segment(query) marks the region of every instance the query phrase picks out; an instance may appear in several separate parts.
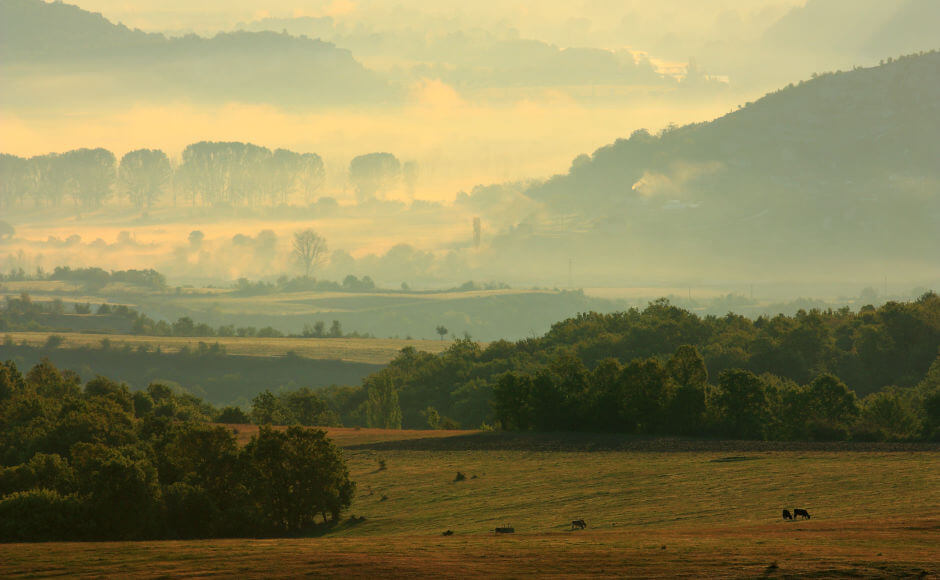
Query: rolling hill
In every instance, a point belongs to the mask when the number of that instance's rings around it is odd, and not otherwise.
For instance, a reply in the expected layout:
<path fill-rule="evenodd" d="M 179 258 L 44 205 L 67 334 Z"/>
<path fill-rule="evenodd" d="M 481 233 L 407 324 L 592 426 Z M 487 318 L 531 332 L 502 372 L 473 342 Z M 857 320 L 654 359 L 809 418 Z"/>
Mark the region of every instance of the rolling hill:
<path fill-rule="evenodd" d="M 655 136 L 643 131 L 575 159 L 569 171 L 527 188 L 526 195 L 542 204 L 545 211 L 494 242 L 511 255 L 515 249 L 543 251 L 548 257 L 560 251 L 578 258 L 584 268 L 600 268 L 614 259 L 645 265 L 648 272 L 664 266 L 698 272 L 737 271 L 825 264 L 836 275 L 845 276 L 846 267 L 885 262 L 910 265 L 910 272 L 935 272 L 936 261 L 925 257 L 923 248 L 936 247 L 940 216 L 940 146 L 935 137 L 940 131 L 940 53 L 932 52 L 894 59 L 876 67 L 822 75 L 779 90 L 711 122 L 670 128 Z"/>
<path fill-rule="evenodd" d="M 192 35 L 177 37 L 148 33 L 110 22 L 101 15 L 68 4 L 38 0 L 3 0 L 0 5 L 0 76 L 6 84 L 4 103 L 24 107 L 42 79 L 50 79 L 69 88 L 73 96 L 91 101 L 111 92 L 156 100 L 185 97 L 198 100 L 227 101 L 237 94 L 237 101 L 278 103 L 283 105 L 380 102 L 394 95 L 383 79 L 356 61 L 349 51 L 319 40 L 271 32 L 243 32 L 221 33 L 209 38 Z"/>

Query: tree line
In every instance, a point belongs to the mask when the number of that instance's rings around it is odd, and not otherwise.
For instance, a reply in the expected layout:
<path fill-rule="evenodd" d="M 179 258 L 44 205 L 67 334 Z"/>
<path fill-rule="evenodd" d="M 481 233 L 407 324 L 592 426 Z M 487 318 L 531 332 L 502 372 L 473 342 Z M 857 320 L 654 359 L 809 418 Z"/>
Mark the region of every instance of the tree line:
<path fill-rule="evenodd" d="M 99 376 L 83 385 L 75 374 L 43 361 L 23 375 L 12 362 L 0 363 L 0 541 L 174 538 L 299 534 L 336 521 L 351 501 L 355 489 L 341 454 L 321 430 L 295 428 L 279 431 L 264 427 L 241 448 L 230 429 L 210 424 L 215 410 L 198 399 L 157 383 L 134 393 L 125 386 Z"/>
<path fill-rule="evenodd" d="M 293 198 L 300 198 L 311 204 L 325 182 L 325 168 L 322 158 L 314 153 L 300 153 L 281 148 L 273 150 L 250 143 L 201 141 L 186 146 L 178 163 L 160 149 L 139 149 L 126 153 L 118 160 L 112 151 L 102 148 L 84 148 L 26 158 L 4 153 L 0 155 L 0 208 L 8 209 L 30 205 L 34 207 L 57 207 L 70 202 L 80 210 L 95 210 L 108 203 L 126 202 L 142 211 L 166 203 L 211 207 L 286 205 Z M 367 201 L 401 182 L 412 193 L 417 179 L 417 166 L 412 162 L 401 163 L 392 153 L 371 153 L 355 157 L 349 164 L 348 176 L 360 201 Z"/>
<path fill-rule="evenodd" d="M 231 324 L 213 326 L 203 322 L 197 322 L 188 316 L 179 317 L 176 321 L 156 320 L 126 305 L 102 303 L 96 307 L 89 303 L 73 303 L 69 310 L 61 299 L 46 301 L 33 301 L 28 293 L 21 293 L 18 297 L 6 296 L 0 310 L 0 331 L 60 331 L 73 320 L 74 327 L 65 330 L 84 330 L 78 321 L 86 316 L 105 317 L 114 323 L 114 330 L 136 335 L 163 337 L 200 337 L 319 338 L 374 338 L 370 333 L 345 332 L 339 320 L 333 320 L 328 328 L 322 319 L 306 324 L 299 335 L 287 334 L 273 327 L 238 326 Z M 143 270 L 140 275 L 111 277 L 113 281 L 142 279 L 154 280 Z M 61 342 L 61 337 L 56 344 L 49 346 L 58 346 Z"/>
<path fill-rule="evenodd" d="M 910 303 L 890 302 L 878 308 L 800 311 L 794 316 L 761 317 L 753 321 L 733 314 L 701 317 L 659 299 L 646 308 L 608 314 L 586 313 L 556 324 L 544 336 L 515 342 L 495 341 L 484 348 L 469 340 L 458 340 L 439 356 L 405 348 L 386 368 L 366 378 L 357 397 L 344 396 L 350 404 L 334 406 L 342 421 L 360 420 L 371 426 L 427 427 L 429 415 L 470 427 L 498 423 L 505 429 L 556 429 L 780 439 L 907 439 L 938 438 L 940 422 L 940 297 L 931 292 Z"/>

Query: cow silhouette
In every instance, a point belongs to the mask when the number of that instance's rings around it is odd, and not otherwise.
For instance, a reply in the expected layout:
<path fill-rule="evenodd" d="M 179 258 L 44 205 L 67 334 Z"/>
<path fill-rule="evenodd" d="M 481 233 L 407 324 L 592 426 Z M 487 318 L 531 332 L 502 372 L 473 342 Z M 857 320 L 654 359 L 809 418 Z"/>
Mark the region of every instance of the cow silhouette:
<path fill-rule="evenodd" d="M 805 519 L 811 519 L 811 517 L 807 510 L 798 508 L 794 508 L 793 512 L 794 520 L 798 517 Z"/>
<path fill-rule="evenodd" d="M 793 516 L 788 509 L 783 509 L 782 512 L 782 516 L 784 520 L 794 520 Z"/>
<path fill-rule="evenodd" d="M 514 527 L 510 526 L 505 526 L 503 527 L 499 527 L 495 528 L 494 532 L 497 534 L 503 534 L 514 533 Z"/>
<path fill-rule="evenodd" d="M 572 530 L 577 529 L 586 529 L 586 524 L 585 520 L 581 519 L 577 519 L 579 520 L 573 520 L 571 523 L 571 528 Z"/>

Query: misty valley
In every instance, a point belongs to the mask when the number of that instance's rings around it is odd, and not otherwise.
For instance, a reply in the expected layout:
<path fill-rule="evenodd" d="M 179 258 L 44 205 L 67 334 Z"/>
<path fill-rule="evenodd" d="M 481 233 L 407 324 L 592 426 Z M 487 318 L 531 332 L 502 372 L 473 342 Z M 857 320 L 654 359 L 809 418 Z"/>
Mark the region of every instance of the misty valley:
<path fill-rule="evenodd" d="M 567 3 L 345 0 L 242 2 L 0 0 L 0 575 L 7 577 L 363 577 L 931 577 L 940 573 L 934 538 L 940 527 L 940 54 L 934 0 L 687 0 Z"/>

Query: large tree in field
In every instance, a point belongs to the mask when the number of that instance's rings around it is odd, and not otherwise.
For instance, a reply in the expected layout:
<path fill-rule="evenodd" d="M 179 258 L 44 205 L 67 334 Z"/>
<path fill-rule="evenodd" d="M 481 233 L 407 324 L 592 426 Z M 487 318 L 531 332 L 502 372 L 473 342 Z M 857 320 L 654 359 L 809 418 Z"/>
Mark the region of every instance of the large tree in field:
<path fill-rule="evenodd" d="M 292 243 L 292 254 L 295 261 L 304 268 L 305 277 L 309 277 L 311 269 L 320 264 L 326 256 L 327 248 L 326 240 L 312 229 L 308 229 L 303 231 L 295 233 Z"/>
<path fill-rule="evenodd" d="M 165 192 L 172 176 L 172 172 L 169 160 L 165 153 L 161 150 L 139 149 L 127 153 L 121 159 L 118 171 L 118 180 L 121 193 L 126 195 L 133 205 L 139 209 L 151 207 Z"/>

